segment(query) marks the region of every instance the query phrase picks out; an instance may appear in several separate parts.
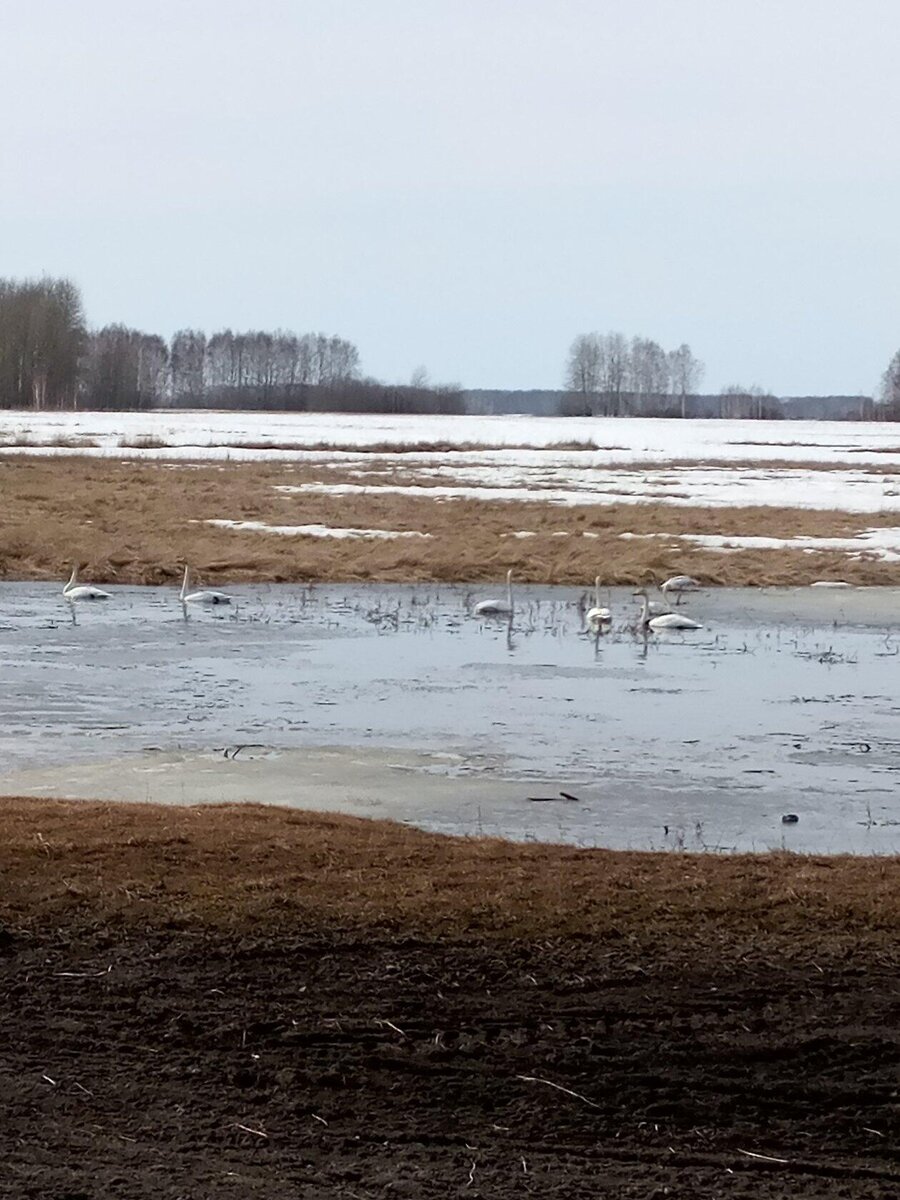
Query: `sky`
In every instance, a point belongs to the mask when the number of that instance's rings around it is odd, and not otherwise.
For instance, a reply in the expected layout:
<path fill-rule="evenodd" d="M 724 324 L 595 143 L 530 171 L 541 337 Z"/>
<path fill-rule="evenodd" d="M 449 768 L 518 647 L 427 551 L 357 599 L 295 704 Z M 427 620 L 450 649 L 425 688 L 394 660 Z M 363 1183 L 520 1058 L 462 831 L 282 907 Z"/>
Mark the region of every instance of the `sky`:
<path fill-rule="evenodd" d="M 569 344 L 578 333 L 615 331 L 654 338 L 669 349 L 686 341 L 706 365 L 704 391 L 732 383 L 757 384 L 778 394 L 871 393 L 900 341 L 900 3 L 891 0 L 282 0 L 0 0 L 0 276 L 67 275 L 80 285 L 91 325 L 118 321 L 167 336 L 179 328 L 287 328 L 340 334 L 357 343 L 366 373 L 399 382 L 424 365 L 434 381 L 511 389 L 560 387 Z"/>

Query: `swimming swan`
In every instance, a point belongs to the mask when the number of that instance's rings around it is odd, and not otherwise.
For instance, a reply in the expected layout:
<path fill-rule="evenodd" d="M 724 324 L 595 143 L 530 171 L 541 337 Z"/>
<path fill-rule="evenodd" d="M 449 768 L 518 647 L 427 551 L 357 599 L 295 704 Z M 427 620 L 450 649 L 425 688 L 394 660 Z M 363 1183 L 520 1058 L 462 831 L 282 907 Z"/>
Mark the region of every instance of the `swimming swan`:
<path fill-rule="evenodd" d="M 655 616 L 651 614 L 649 598 L 645 588 L 635 592 L 634 596 L 642 598 L 643 603 L 640 620 L 641 626 L 654 632 L 677 629 L 686 630 L 694 630 L 703 628 L 701 624 L 683 614 L 671 612 Z"/>
<path fill-rule="evenodd" d="M 593 632 L 598 632 L 602 626 L 611 623 L 611 612 L 609 608 L 600 605 L 600 576 L 595 576 L 595 582 L 594 607 L 590 608 L 586 614 L 585 619 L 589 629 Z"/>
<path fill-rule="evenodd" d="M 187 604 L 193 604 L 203 606 L 209 606 L 228 605 L 232 604 L 232 598 L 228 594 L 214 590 L 201 590 L 190 593 L 190 567 L 185 565 L 183 580 L 180 593 L 180 598 L 185 618 L 188 614 Z"/>
<path fill-rule="evenodd" d="M 670 591 L 677 596 L 676 604 L 680 604 L 681 600 L 681 595 L 685 592 L 695 591 L 700 589 L 701 585 L 696 579 L 686 575 L 676 575 L 663 582 L 660 586 L 660 589 L 667 597 Z"/>
<path fill-rule="evenodd" d="M 513 610 L 512 577 L 512 568 L 507 573 L 507 601 L 496 599 L 488 599 L 481 601 L 474 606 L 473 613 L 477 616 L 489 616 L 493 615 L 512 616 Z"/>
<path fill-rule="evenodd" d="M 78 564 L 74 564 L 70 578 L 63 588 L 63 597 L 68 602 L 106 600 L 112 597 L 109 593 L 91 584 L 81 585 L 77 583 Z"/>

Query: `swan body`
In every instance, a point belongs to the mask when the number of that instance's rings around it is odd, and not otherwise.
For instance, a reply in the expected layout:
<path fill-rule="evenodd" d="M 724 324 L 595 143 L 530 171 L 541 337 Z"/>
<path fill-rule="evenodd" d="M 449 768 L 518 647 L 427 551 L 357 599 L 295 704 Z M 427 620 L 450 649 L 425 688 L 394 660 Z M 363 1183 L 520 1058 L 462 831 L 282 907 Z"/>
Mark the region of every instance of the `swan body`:
<path fill-rule="evenodd" d="M 596 576 L 595 581 L 595 605 L 587 611 L 585 618 L 587 624 L 592 632 L 598 632 L 602 626 L 611 623 L 612 618 L 610 609 L 600 605 L 600 576 Z"/>
<path fill-rule="evenodd" d="M 181 602 L 186 616 L 188 603 L 203 606 L 231 605 L 232 597 L 221 591 L 207 589 L 190 592 L 190 567 L 186 565 L 180 595 Z"/>
<path fill-rule="evenodd" d="M 67 602 L 107 600 L 111 598 L 109 593 L 93 585 L 79 585 L 77 581 L 78 567 L 77 563 L 73 568 L 70 578 L 63 588 L 63 597 Z"/>
<path fill-rule="evenodd" d="M 681 613 L 667 612 L 654 616 L 651 611 L 649 599 L 646 590 L 641 590 L 633 594 L 643 600 L 640 622 L 642 628 L 655 632 L 670 630 L 695 630 L 703 628 L 701 624 Z"/>
<path fill-rule="evenodd" d="M 512 585 L 512 570 L 507 571 L 507 597 L 505 601 L 501 599 L 486 599 L 476 604 L 473 610 L 475 616 L 490 616 L 494 615 L 505 616 L 512 616 L 513 610 Z"/>
<path fill-rule="evenodd" d="M 682 614 L 676 613 L 666 613 L 649 617 L 646 627 L 655 632 L 671 629 L 696 630 L 703 628 L 701 624 Z"/>
<path fill-rule="evenodd" d="M 697 580 L 687 575 L 676 575 L 663 582 L 660 586 L 660 589 L 666 597 L 670 592 L 674 594 L 678 597 L 676 603 L 680 603 L 680 598 L 683 593 L 693 591 L 699 590 L 701 586 Z"/>

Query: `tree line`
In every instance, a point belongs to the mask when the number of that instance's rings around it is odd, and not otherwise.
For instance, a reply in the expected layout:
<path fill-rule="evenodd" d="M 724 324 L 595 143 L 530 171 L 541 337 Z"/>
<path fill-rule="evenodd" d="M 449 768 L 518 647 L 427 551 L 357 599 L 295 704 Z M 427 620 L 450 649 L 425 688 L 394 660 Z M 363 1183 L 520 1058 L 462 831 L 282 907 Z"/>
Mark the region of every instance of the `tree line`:
<path fill-rule="evenodd" d="M 420 371 L 409 385 L 387 385 L 362 376 L 358 349 L 352 342 L 337 336 L 286 331 L 218 331 L 210 336 L 198 329 L 179 330 L 169 339 L 115 323 L 96 330 L 88 329 L 78 288 L 67 279 L 16 280 L 0 279 L 0 408 L 136 410 L 164 407 L 400 412 L 463 412 L 462 394 L 456 386 L 432 386 Z"/>
<path fill-rule="evenodd" d="M 626 415 L 662 416 L 688 415 L 688 399 L 696 393 L 704 372 L 704 364 L 695 357 L 686 343 L 668 352 L 654 340 L 641 337 L 628 338 L 617 332 L 602 334 L 594 332 L 578 335 L 571 345 L 566 364 L 564 384 L 570 396 L 566 406 L 570 411 L 591 415 L 621 416 Z"/>
<path fill-rule="evenodd" d="M 686 343 L 669 352 L 653 340 L 640 337 L 626 338 L 622 333 L 579 334 L 571 344 L 565 366 L 564 379 L 565 394 L 560 403 L 560 412 L 569 415 L 635 415 L 661 417 L 713 417 L 741 419 L 779 419 L 787 415 L 780 399 L 759 385 L 728 384 L 715 393 L 700 394 L 698 389 L 706 369 Z M 900 350 L 893 357 L 883 377 L 879 401 L 864 396 L 853 398 L 855 409 L 846 416 L 860 420 L 900 420 Z M 822 397 L 807 397 L 813 407 Z"/>

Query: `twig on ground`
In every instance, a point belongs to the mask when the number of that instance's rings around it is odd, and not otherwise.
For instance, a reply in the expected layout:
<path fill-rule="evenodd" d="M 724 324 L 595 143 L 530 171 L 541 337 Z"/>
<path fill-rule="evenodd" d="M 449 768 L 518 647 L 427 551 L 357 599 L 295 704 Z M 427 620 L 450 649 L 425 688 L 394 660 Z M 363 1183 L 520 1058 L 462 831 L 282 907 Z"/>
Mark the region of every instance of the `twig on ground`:
<path fill-rule="evenodd" d="M 249 1127 L 243 1124 L 234 1121 L 234 1127 L 262 1139 L 268 1140 L 268 1135 L 264 1131 Z"/>
<path fill-rule="evenodd" d="M 376 1018 L 376 1024 L 387 1026 L 401 1036 L 405 1038 L 408 1036 L 403 1030 L 389 1020 Z"/>
<path fill-rule="evenodd" d="M 789 1165 L 791 1160 L 753 1152 L 739 1148 L 737 1152 L 753 1159 L 775 1163 Z"/>
<path fill-rule="evenodd" d="M 54 977 L 85 979 L 102 977 L 112 972 L 112 963 L 104 970 L 93 972 L 79 972 L 69 971 L 53 972 Z"/>
<path fill-rule="evenodd" d="M 599 1109 L 602 1107 L 585 1096 L 579 1093 L 551 1081 L 538 1077 L 518 1075 L 515 1077 L 522 1081 L 543 1084 L 570 1096 L 580 1100 L 593 1108 Z"/>
<path fill-rule="evenodd" d="M 473 1185 L 476 1169 L 476 1163 L 477 1162 L 473 1161 L 471 1167 L 468 1177 L 466 1185 L 468 1187 Z"/>

